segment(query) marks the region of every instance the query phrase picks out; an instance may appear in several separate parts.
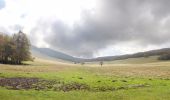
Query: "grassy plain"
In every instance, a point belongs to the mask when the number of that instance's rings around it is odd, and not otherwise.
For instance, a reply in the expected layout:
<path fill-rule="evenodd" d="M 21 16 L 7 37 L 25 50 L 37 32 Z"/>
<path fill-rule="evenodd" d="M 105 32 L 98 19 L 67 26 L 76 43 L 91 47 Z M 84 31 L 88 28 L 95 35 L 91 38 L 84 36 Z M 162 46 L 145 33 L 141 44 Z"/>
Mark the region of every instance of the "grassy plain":
<path fill-rule="evenodd" d="M 50 60 L 52 61 L 41 59 L 37 59 L 33 62 L 24 62 L 29 65 L 4 65 L 0 64 L 0 78 L 14 78 L 18 77 L 31 78 L 37 78 L 47 80 L 54 80 L 65 83 L 63 85 L 73 84 L 71 83 L 85 84 L 89 89 L 70 89 L 69 91 L 57 90 L 53 89 L 56 84 L 52 84 L 52 88 L 39 90 L 31 89 L 27 90 L 23 89 L 16 90 L 5 87 L 0 87 L 0 100 L 24 100 L 22 99 L 29 100 L 56 100 L 60 99 L 65 100 L 170 100 L 170 61 L 157 61 L 156 57 L 148 57 L 150 58 L 145 58 L 129 59 L 110 62 L 104 62 L 104 65 L 101 67 L 98 62 L 94 63 L 88 63 L 84 65 L 67 63 Z"/>

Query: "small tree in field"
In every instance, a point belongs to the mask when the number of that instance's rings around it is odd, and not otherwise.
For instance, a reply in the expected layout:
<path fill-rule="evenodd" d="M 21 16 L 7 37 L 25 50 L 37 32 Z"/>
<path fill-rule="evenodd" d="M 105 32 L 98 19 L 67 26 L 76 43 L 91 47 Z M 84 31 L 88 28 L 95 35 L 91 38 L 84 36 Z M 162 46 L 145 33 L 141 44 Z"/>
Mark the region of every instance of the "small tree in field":
<path fill-rule="evenodd" d="M 101 68 L 103 65 L 103 61 L 100 62 Z"/>

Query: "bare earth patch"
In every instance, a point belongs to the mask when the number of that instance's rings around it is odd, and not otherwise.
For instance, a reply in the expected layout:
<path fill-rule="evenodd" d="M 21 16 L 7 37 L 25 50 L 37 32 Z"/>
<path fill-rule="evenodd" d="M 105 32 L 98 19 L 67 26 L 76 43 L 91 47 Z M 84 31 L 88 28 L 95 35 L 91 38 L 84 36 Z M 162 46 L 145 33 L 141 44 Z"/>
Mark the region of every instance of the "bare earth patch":
<path fill-rule="evenodd" d="M 1 78 L 0 81 L 0 86 L 9 88 L 12 89 L 16 89 L 14 90 L 21 89 L 31 89 L 33 85 L 33 84 L 38 83 L 39 79 L 37 78 Z"/>
<path fill-rule="evenodd" d="M 71 83 L 66 83 L 54 80 L 44 80 L 36 78 L 0 78 L 0 86 L 5 87 L 8 89 L 20 90 L 22 89 L 29 90 L 27 89 L 43 90 L 50 90 L 59 91 L 63 91 L 67 92 L 65 91 L 80 90 L 88 90 L 89 88 L 89 86 L 85 84 L 73 82 Z"/>
<path fill-rule="evenodd" d="M 113 91 L 125 89 L 129 89 L 149 87 L 151 85 L 145 84 L 141 84 L 131 85 L 116 87 L 117 88 L 113 87 L 109 87 L 105 86 L 99 87 L 91 87 L 86 84 L 79 83 L 75 82 L 65 83 L 61 81 L 53 80 L 44 80 L 36 78 L 0 78 L 0 86 L 5 87 L 8 89 L 18 90 L 22 90 L 22 89 L 26 90 L 31 89 L 40 90 L 44 90 L 61 91 L 67 92 L 69 91 L 78 90 L 95 91 L 95 92 L 98 91 L 104 92 L 105 91 Z"/>

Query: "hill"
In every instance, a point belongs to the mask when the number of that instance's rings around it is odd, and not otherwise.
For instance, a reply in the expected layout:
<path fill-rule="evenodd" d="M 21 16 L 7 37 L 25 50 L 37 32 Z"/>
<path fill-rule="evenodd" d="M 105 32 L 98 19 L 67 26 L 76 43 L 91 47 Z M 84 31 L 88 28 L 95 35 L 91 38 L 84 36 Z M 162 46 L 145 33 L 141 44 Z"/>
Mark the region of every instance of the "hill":
<path fill-rule="evenodd" d="M 32 54 L 37 57 L 51 59 L 63 60 L 66 61 L 79 63 L 84 62 L 89 62 L 104 61 L 109 61 L 122 60 L 132 58 L 139 58 L 143 57 L 146 58 L 152 56 L 156 56 L 158 57 L 165 54 L 170 54 L 170 48 L 166 48 L 154 50 L 146 51 L 147 52 L 142 52 L 131 54 L 121 55 L 115 56 L 111 56 L 101 57 L 89 59 L 77 58 L 66 54 L 55 50 L 53 50 L 49 48 L 38 48 L 34 46 L 32 46 L 31 49 Z"/>
<path fill-rule="evenodd" d="M 62 60 L 71 62 L 75 62 L 79 60 L 79 58 L 76 58 L 61 52 L 57 51 L 47 48 L 38 48 L 34 46 L 31 47 L 31 51 L 33 55 L 33 56 L 41 58 L 49 59 L 58 60 Z"/>
<path fill-rule="evenodd" d="M 146 58 L 152 56 L 158 56 L 158 57 L 165 54 L 170 54 L 170 48 L 162 48 L 164 49 L 151 50 L 149 51 L 136 53 L 132 54 L 120 55 L 116 56 L 112 56 L 100 57 L 91 59 L 87 59 L 86 62 L 103 61 L 107 61 L 122 60 L 132 58 L 139 58 L 143 57 Z"/>

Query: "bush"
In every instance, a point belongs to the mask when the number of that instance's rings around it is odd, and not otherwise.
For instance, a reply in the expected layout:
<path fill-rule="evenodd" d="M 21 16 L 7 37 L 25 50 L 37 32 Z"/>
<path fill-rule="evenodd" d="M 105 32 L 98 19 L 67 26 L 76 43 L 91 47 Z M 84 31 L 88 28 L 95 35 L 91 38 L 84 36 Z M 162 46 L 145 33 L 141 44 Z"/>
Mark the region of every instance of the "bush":
<path fill-rule="evenodd" d="M 160 55 L 162 56 L 158 57 L 158 60 L 170 60 L 170 54 L 166 54 L 164 55 Z"/>

